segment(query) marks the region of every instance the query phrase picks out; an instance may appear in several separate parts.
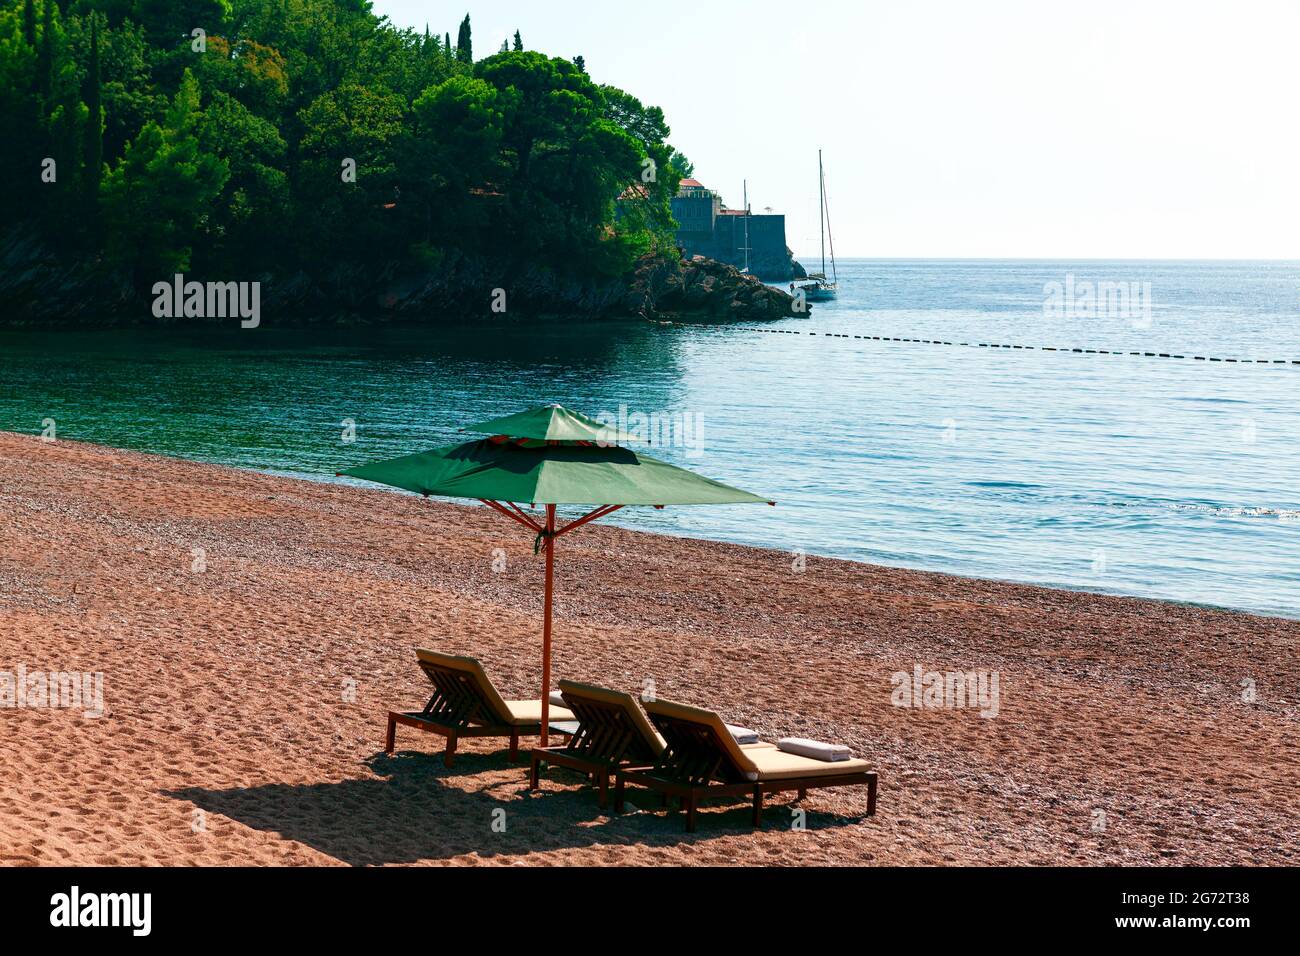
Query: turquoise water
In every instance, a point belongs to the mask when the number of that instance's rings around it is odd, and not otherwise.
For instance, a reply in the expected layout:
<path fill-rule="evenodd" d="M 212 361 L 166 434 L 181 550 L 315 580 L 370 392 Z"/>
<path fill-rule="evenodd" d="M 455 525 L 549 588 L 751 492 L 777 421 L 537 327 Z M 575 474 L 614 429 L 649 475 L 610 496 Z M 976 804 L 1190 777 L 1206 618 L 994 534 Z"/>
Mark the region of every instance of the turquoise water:
<path fill-rule="evenodd" d="M 1194 602 L 1300 617 L 1300 366 L 1232 365 L 1167 359 L 967 348 L 826 338 L 825 333 L 1148 351 L 1247 358 L 1300 359 L 1300 265 L 1293 263 L 863 261 L 841 264 L 842 297 L 805 318 L 769 326 L 819 335 L 617 324 L 502 325 L 486 319 L 439 330 L 251 331 L 0 334 L 0 429 L 36 433 L 52 417 L 61 436 L 324 481 L 351 465 L 457 441 L 462 424 L 555 401 L 594 415 L 629 411 L 687 416 L 689 446 L 661 447 L 658 456 L 780 500 L 780 508 L 678 508 L 620 513 L 612 524 L 950 573 Z M 1151 283 L 1151 317 L 1045 317 L 1045 285 L 1083 280 Z M 343 441 L 344 419 L 356 422 L 356 442 Z"/>

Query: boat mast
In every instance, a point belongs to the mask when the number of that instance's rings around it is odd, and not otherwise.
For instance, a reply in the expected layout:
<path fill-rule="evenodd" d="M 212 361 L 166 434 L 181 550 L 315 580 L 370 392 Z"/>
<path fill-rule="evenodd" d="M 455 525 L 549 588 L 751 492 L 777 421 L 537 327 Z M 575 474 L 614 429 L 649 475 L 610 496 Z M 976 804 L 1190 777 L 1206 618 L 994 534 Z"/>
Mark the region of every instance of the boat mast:
<path fill-rule="evenodd" d="M 837 285 L 838 279 L 837 267 L 834 249 L 833 231 L 831 227 L 829 207 L 826 197 L 826 190 L 824 180 L 824 170 L 823 168 L 821 189 L 822 195 L 823 207 L 825 211 L 825 221 L 826 233 L 829 238 L 832 270 L 832 283 Z"/>
<path fill-rule="evenodd" d="M 824 279 L 826 274 L 825 237 L 825 204 L 824 171 L 822 156 L 822 150 L 819 149 L 819 226 L 821 233 L 821 258 L 822 264 L 821 273 Z"/>
<path fill-rule="evenodd" d="M 749 221 L 750 209 L 747 194 L 747 178 L 744 182 L 744 202 L 745 214 L 744 245 L 745 261 L 744 272 L 748 275 L 750 268 L 750 263 L 749 256 L 750 250 L 749 227 Z"/>

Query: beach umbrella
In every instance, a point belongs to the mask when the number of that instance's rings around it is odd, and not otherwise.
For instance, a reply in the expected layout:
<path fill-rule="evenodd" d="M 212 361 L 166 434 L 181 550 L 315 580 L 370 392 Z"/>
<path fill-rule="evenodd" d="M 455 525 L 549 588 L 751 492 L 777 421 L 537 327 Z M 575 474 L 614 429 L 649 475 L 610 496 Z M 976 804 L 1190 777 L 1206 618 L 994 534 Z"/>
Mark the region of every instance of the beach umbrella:
<path fill-rule="evenodd" d="M 545 550 L 542 691 L 542 746 L 548 745 L 553 586 L 556 540 L 588 524 L 631 506 L 662 508 L 679 505 L 776 504 L 769 500 L 726 485 L 639 453 L 628 446 L 647 443 L 643 438 L 603 424 L 556 404 L 468 427 L 467 432 L 489 436 L 476 441 L 352 469 L 339 475 L 398 488 L 421 495 L 477 500 L 535 533 L 535 550 Z M 557 509 L 565 505 L 594 509 L 567 523 L 557 524 Z M 544 509 L 544 515 L 529 511 L 525 506 Z"/>

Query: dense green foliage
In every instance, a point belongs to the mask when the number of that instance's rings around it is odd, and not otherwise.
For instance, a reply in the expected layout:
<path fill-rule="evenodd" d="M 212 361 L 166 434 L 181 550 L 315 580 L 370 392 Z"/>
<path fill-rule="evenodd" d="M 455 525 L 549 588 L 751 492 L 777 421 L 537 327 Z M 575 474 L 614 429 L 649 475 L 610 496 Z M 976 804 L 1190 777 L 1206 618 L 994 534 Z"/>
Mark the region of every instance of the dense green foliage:
<path fill-rule="evenodd" d="M 517 33 L 513 49 L 474 62 L 469 16 L 460 25 L 454 49 L 449 36 L 397 29 L 359 0 L 32 0 L 0 0 L 0 113 L 4 118 L 0 171 L 9 187 L 0 194 L 5 234 L 26 229 L 58 253 L 112 272 L 139 290 L 179 269 L 221 279 L 280 275 L 326 276 L 346 264 L 358 274 L 394 274 L 458 256 L 547 267 L 579 277 L 625 272 L 639 254 L 673 247 L 670 199 L 689 164 L 666 143 L 669 133 L 662 111 L 588 77 L 584 63 L 525 50 Z M 616 199 L 631 188 L 638 199 L 616 214 Z"/>

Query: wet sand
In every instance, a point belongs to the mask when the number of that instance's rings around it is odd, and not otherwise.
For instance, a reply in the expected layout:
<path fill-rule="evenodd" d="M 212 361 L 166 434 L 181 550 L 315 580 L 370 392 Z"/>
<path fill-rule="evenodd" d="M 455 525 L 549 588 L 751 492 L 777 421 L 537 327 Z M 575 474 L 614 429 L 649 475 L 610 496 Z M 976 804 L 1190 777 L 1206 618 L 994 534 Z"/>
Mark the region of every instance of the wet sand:
<path fill-rule="evenodd" d="M 526 765 L 512 765 L 493 741 L 466 741 L 454 770 L 436 756 L 439 738 L 400 730 L 396 757 L 382 755 L 386 711 L 421 708 L 428 694 L 412 653 L 419 646 L 480 657 L 508 698 L 536 698 L 540 659 L 541 562 L 521 529 L 493 513 L 371 490 L 307 483 L 79 444 L 0 433 L 0 672 L 102 672 L 105 715 L 36 707 L 0 709 L 0 864 L 170 865 L 1073 864 L 1297 864 L 1300 839 L 1300 622 L 810 558 L 801 575 L 788 554 L 590 526 L 563 540 L 556 603 L 555 675 L 641 692 L 650 681 L 659 697 L 708 706 L 768 737 L 801 736 L 846 743 L 879 768 L 879 814 L 865 818 L 866 791 L 813 792 L 795 815 L 786 797 L 774 799 L 757 834 L 742 803 L 708 805 L 694 834 L 635 790 L 631 802 L 650 811 L 604 818 L 581 778 L 553 769 L 539 794 L 525 793 Z M 969 708 L 896 707 L 893 674 L 922 670 L 997 673 L 997 717 Z"/>

